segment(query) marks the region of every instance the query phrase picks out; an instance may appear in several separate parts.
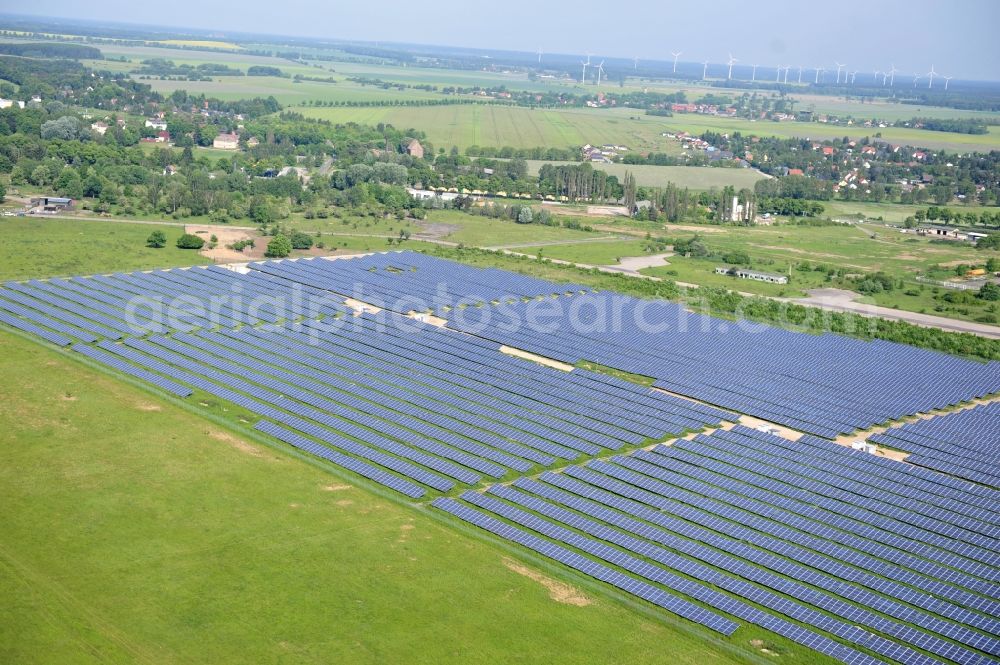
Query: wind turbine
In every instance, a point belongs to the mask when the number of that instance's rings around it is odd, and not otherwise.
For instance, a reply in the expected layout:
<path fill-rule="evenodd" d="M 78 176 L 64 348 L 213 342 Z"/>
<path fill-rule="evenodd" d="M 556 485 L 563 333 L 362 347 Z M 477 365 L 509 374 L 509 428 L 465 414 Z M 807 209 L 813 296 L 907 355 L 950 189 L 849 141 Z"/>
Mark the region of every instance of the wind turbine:
<path fill-rule="evenodd" d="M 878 85 L 878 75 L 883 72 L 879 70 L 875 69 L 873 72 L 873 83 L 874 85 Z"/>
<path fill-rule="evenodd" d="M 676 74 L 676 70 L 678 58 L 682 53 L 683 52 L 671 52 L 671 53 L 673 57 L 673 68 L 672 72 Z"/>
<path fill-rule="evenodd" d="M 815 70 L 815 74 L 814 85 L 818 85 L 820 77 L 821 72 L 825 72 L 826 70 L 822 68 L 814 68 Z"/>
<path fill-rule="evenodd" d="M 801 84 L 802 82 L 802 74 L 803 68 L 800 64 L 798 67 L 798 83 Z"/>
<path fill-rule="evenodd" d="M 543 52 L 540 46 L 537 51 L 538 64 L 539 63 L 540 65 L 543 53 Z"/>
<path fill-rule="evenodd" d="M 729 67 L 727 79 L 730 80 L 732 79 L 732 70 L 733 64 L 739 61 L 733 57 L 730 52 L 728 63 L 727 63 Z"/>
<path fill-rule="evenodd" d="M 604 60 L 602 60 L 597 68 L 597 85 L 599 88 L 600 84 L 602 75 L 604 72 L 603 68 Z"/>
<path fill-rule="evenodd" d="M 889 77 L 889 86 L 892 87 L 894 80 L 894 74 L 898 72 L 893 63 L 888 73 Z"/>
<path fill-rule="evenodd" d="M 945 82 L 944 90 L 947 91 L 948 89 L 948 85 L 949 81 L 954 77 L 952 76 L 945 76 L 941 77 L 944 78 Z"/>
<path fill-rule="evenodd" d="M 638 57 L 634 57 L 633 59 L 634 65 L 634 71 L 637 71 Z"/>
<path fill-rule="evenodd" d="M 783 83 L 787 84 L 788 80 L 788 76 L 790 68 L 790 65 L 785 65 L 785 72 L 784 76 Z"/>
<path fill-rule="evenodd" d="M 840 82 L 840 78 L 841 70 L 847 65 L 835 61 L 835 63 L 837 67 L 837 84 L 841 83 Z"/>
<path fill-rule="evenodd" d="M 591 54 L 587 53 L 587 61 L 581 61 L 583 68 L 581 80 L 581 84 L 585 84 L 586 78 L 586 73 L 587 67 L 591 64 L 590 62 Z"/>
<path fill-rule="evenodd" d="M 857 72 L 857 70 L 854 70 L 856 71 L 850 73 L 851 81 L 851 85 L 854 85 Z M 845 75 L 845 82 L 846 80 L 846 73 Z"/>
<path fill-rule="evenodd" d="M 707 69 L 709 62 L 704 60 L 703 65 L 703 80 L 707 80 Z"/>
<path fill-rule="evenodd" d="M 758 68 L 758 64 L 753 64 L 752 67 L 752 82 L 756 81 L 755 80 L 756 69 Z"/>
<path fill-rule="evenodd" d="M 928 90 L 932 87 L 934 77 L 938 75 L 937 72 L 935 72 L 933 64 L 932 64 L 931 68 L 927 75 L 929 77 Z"/>
<path fill-rule="evenodd" d="M 914 88 L 916 88 L 917 82 L 922 78 L 919 74 L 915 74 L 917 75 L 914 75 L 913 84 Z"/>
<path fill-rule="evenodd" d="M 777 66 L 776 67 L 776 80 L 775 78 L 776 83 L 780 82 L 781 72 L 781 66 L 779 65 Z"/>

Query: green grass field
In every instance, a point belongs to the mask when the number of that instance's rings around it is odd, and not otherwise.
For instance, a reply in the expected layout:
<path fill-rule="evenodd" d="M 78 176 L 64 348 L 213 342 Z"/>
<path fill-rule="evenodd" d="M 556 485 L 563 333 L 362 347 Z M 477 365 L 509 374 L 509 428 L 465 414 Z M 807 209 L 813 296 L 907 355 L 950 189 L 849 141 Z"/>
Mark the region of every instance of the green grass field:
<path fill-rule="evenodd" d="M 427 133 L 428 139 L 435 147 L 457 147 L 461 150 L 473 145 L 524 148 L 540 146 L 568 148 L 591 144 L 617 143 L 626 145 L 635 150 L 669 151 L 677 144 L 661 135 L 666 129 L 664 121 L 670 119 L 644 115 L 636 110 L 605 110 L 583 109 L 562 110 L 467 104 L 438 107 L 304 108 L 303 114 L 339 123 L 354 122 L 366 124 L 389 123 L 399 128 L 417 128 Z"/>
<path fill-rule="evenodd" d="M 604 234 L 570 229 L 532 224 L 518 224 L 512 221 L 494 219 L 448 210 L 429 211 L 427 222 L 436 225 L 445 225 L 439 228 L 446 232 L 440 236 L 441 240 L 473 246 L 486 247 L 527 243 L 589 240 Z"/>
<path fill-rule="evenodd" d="M 211 262 L 196 251 L 179 249 L 173 244 L 183 231 L 180 227 L 81 220 L 22 218 L 1 218 L 0 229 L 4 239 L 0 246 L 0 280 L 23 279 L 42 276 L 70 276 L 109 271 L 123 271 L 203 264 Z M 144 246 L 150 233 L 157 229 L 165 231 L 168 241 L 167 246 L 158 250 Z"/>
<path fill-rule="evenodd" d="M 553 600 L 540 583 L 509 568 L 508 551 L 419 510 L 386 499 L 310 463 L 265 446 L 57 352 L 0 331 L 0 364 L 7 379 L 0 388 L 0 498 L 0 661 L 12 663 L 278 663 L 362 663 L 621 662 L 682 664 L 752 662 L 751 632 L 739 631 L 724 644 L 693 628 L 631 609 L 583 584 L 578 589 L 592 604 L 579 606 Z M 518 558 L 516 564 L 553 579 L 559 572 Z M 781 662 L 814 663 L 811 656 L 791 649 Z"/>
<path fill-rule="evenodd" d="M 621 239 L 617 240 L 596 241 L 587 243 L 530 247 L 520 248 L 515 251 L 536 256 L 540 253 L 544 258 L 568 261 L 590 265 L 615 265 L 621 257 L 641 256 L 647 254 L 645 248 L 649 242 L 642 240 Z"/>
<path fill-rule="evenodd" d="M 663 187 L 670 183 L 695 190 L 708 190 L 714 188 L 720 188 L 730 185 L 738 189 L 746 187 L 752 189 L 755 182 L 768 177 L 753 169 L 712 167 L 609 164 L 595 164 L 594 168 L 615 176 L 622 180 L 626 172 L 635 176 L 637 185 L 651 187 Z M 570 164 L 575 162 L 547 162 L 539 160 L 528 160 L 528 173 L 537 176 L 539 170 L 545 163 L 562 164 Z"/>

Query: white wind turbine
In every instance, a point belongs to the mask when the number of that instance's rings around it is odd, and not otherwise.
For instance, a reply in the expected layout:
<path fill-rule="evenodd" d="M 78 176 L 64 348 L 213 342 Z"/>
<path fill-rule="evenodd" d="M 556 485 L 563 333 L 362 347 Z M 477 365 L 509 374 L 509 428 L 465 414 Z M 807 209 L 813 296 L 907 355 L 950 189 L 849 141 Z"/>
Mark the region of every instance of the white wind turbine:
<path fill-rule="evenodd" d="M 946 92 L 948 89 L 948 85 L 949 81 L 954 77 L 952 76 L 943 76 L 941 77 L 945 80 L 945 84 L 944 89 Z"/>
<path fill-rule="evenodd" d="M 846 65 L 835 61 L 835 63 L 837 67 L 837 84 L 841 83 L 840 82 L 840 79 L 841 71 Z"/>
<path fill-rule="evenodd" d="M 781 65 L 777 65 L 779 66 L 776 66 L 776 76 L 775 83 L 780 82 L 781 74 Z"/>
<path fill-rule="evenodd" d="M 934 77 L 938 75 L 934 68 L 933 63 L 931 68 L 927 75 L 929 79 L 928 86 L 929 90 L 932 86 Z"/>
<path fill-rule="evenodd" d="M 873 83 L 874 85 L 878 85 L 878 78 L 879 74 L 882 74 L 881 70 L 874 69 L 873 74 Z"/>
<path fill-rule="evenodd" d="M 731 53 L 729 55 L 729 59 L 727 63 L 729 67 L 727 79 L 730 80 L 732 79 L 732 67 L 738 60 L 733 57 Z"/>
<path fill-rule="evenodd" d="M 898 72 L 893 63 L 888 73 L 889 79 L 889 87 L 892 87 L 894 82 L 894 74 Z"/>
<path fill-rule="evenodd" d="M 585 84 L 586 78 L 586 72 L 587 68 L 590 64 L 591 53 L 590 55 L 588 52 L 586 61 L 581 61 L 582 67 L 583 67 L 582 71 L 581 84 Z"/>
<path fill-rule="evenodd" d="M 677 62 L 680 55 L 682 55 L 682 52 L 671 52 L 671 53 L 673 57 L 673 68 L 671 72 L 676 73 Z"/>
<path fill-rule="evenodd" d="M 815 69 L 815 75 L 814 84 L 818 85 L 820 79 L 820 75 L 821 73 L 827 71 L 823 68 L 818 67 L 813 69 Z"/>
<path fill-rule="evenodd" d="M 851 85 L 854 85 L 857 72 L 857 70 L 854 71 L 850 73 L 851 81 Z M 846 73 L 845 75 L 845 81 L 846 79 Z"/>
<path fill-rule="evenodd" d="M 802 74 L 803 68 L 800 64 L 798 67 L 798 83 L 801 84 L 802 82 Z"/>
<path fill-rule="evenodd" d="M 752 68 L 752 82 L 756 81 L 755 80 L 756 71 L 758 67 L 758 65 L 753 63 Z"/>
<path fill-rule="evenodd" d="M 915 74 L 913 80 L 913 85 L 915 89 L 917 82 L 922 78 L 919 74 Z"/>
<path fill-rule="evenodd" d="M 789 65 L 785 65 L 784 70 L 785 68 L 785 75 L 784 73 L 783 83 L 787 85 L 789 72 L 791 66 Z"/>
<path fill-rule="evenodd" d="M 707 79 L 707 68 L 709 64 L 709 62 L 704 60 L 703 65 L 703 80 Z"/>
<path fill-rule="evenodd" d="M 596 85 L 599 87 L 601 82 L 601 78 L 604 73 L 603 67 L 604 61 L 603 59 L 597 67 L 597 81 Z"/>
<path fill-rule="evenodd" d="M 537 59 L 539 64 L 541 63 L 543 52 L 541 47 L 539 47 L 537 51 Z"/>
<path fill-rule="evenodd" d="M 633 57 L 634 69 L 634 71 L 637 71 L 638 59 L 638 57 Z"/>

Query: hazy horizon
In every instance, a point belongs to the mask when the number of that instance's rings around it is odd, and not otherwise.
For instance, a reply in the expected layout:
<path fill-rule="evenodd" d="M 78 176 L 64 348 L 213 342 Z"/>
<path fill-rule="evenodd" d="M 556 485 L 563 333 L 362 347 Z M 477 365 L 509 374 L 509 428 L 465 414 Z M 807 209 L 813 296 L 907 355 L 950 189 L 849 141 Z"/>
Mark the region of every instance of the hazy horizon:
<path fill-rule="evenodd" d="M 862 13 L 810 6 L 760 3 L 750 7 L 737 0 L 718 0 L 711 4 L 687 2 L 664 5 L 640 0 L 625 19 L 609 10 L 608 5 L 587 0 L 544 4 L 513 0 L 500 7 L 444 0 L 418 5 L 393 1 L 340 8 L 298 0 L 288 0 L 277 13 L 272 3 L 252 2 L 233 7 L 179 0 L 171 3 L 169 16 L 157 11 L 165 5 L 117 1 L 86 5 L 64 0 L 39 0 L 31 6 L 31 16 L 75 20 L 97 20 L 234 33 L 250 33 L 377 42 L 402 42 L 446 46 L 573 54 L 591 52 L 594 56 L 670 60 L 672 51 L 682 51 L 680 61 L 723 63 L 731 52 L 741 65 L 825 67 L 829 70 L 839 61 L 849 70 L 869 72 L 895 65 L 902 75 L 925 74 L 933 64 L 937 73 L 961 79 L 1000 80 L 1000 44 L 991 33 L 1000 20 L 1000 4 L 987 0 L 966 0 L 960 8 L 939 3 L 876 0 Z"/>

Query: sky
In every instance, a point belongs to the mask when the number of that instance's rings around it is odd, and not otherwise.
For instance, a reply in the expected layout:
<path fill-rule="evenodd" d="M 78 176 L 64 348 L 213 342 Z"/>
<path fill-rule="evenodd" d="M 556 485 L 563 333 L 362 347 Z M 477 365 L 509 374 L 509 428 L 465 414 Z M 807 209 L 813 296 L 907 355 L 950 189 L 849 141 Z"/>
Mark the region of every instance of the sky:
<path fill-rule="evenodd" d="M 632 0 L 628 2 L 510 0 L 483 2 L 472 0 L 374 1 L 243 0 L 239 3 L 204 0 L 172 0 L 168 3 L 115 0 L 83 3 L 78 0 L 32 0 L 30 14 L 207 29 L 371 41 L 415 43 L 563 53 L 593 52 L 596 56 L 669 60 L 671 51 L 683 51 L 680 61 L 722 63 L 731 54 L 743 64 L 831 67 L 836 60 L 860 71 L 885 70 L 893 63 L 903 73 L 926 73 L 933 64 L 937 72 L 960 79 L 1000 80 L 1000 40 L 993 34 L 1000 23 L 1000 0 L 870 0 L 859 3 L 819 3 L 812 0 L 707 0 L 677 2 L 672 0 Z M 13 3 L 5 11 L 25 12 L 27 6 Z M 9 0 L 0 0 L 0 11 Z"/>

